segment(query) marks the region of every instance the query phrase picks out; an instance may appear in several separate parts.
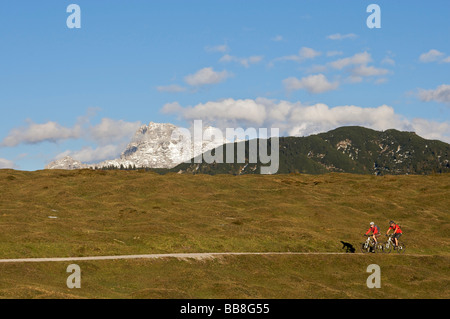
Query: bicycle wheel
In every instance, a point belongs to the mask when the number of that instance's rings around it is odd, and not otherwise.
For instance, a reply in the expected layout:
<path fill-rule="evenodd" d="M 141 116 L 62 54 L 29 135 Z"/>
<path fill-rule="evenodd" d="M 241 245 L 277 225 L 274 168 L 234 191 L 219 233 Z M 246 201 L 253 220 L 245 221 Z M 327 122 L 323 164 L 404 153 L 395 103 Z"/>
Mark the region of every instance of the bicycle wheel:
<path fill-rule="evenodd" d="M 364 242 L 360 244 L 360 249 L 362 253 L 367 253 L 370 251 L 370 247 L 368 244 L 367 246 L 365 242 Z"/>
<path fill-rule="evenodd" d="M 390 253 L 392 250 L 392 243 L 385 243 L 383 251 L 385 253 Z"/>
<path fill-rule="evenodd" d="M 399 244 L 396 249 L 397 249 L 397 253 L 401 254 L 404 253 L 405 249 L 405 247 L 404 243 L 399 243 Z"/>
<path fill-rule="evenodd" d="M 377 243 L 375 247 L 375 252 L 378 253 L 382 253 L 386 252 L 384 251 L 385 245 L 384 247 L 383 243 Z"/>

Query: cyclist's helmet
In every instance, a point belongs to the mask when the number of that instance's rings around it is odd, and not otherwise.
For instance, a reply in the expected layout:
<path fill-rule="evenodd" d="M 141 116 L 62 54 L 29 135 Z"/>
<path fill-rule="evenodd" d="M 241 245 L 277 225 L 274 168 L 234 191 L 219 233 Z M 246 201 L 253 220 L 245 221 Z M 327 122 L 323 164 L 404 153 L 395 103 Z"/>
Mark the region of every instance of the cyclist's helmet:
<path fill-rule="evenodd" d="M 395 222 L 391 220 L 389 223 L 390 224 L 395 224 Z"/>
<path fill-rule="evenodd" d="M 374 224 L 374 222 L 370 222 L 370 225 L 373 226 Z"/>

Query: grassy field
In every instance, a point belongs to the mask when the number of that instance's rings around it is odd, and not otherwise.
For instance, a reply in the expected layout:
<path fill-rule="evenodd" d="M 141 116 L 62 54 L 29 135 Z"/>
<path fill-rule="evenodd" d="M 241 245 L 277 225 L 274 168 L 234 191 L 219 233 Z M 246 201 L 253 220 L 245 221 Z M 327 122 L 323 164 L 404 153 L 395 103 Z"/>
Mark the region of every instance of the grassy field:
<path fill-rule="evenodd" d="M 357 246 L 372 220 L 385 232 L 391 219 L 400 224 L 404 232 L 402 239 L 408 248 L 405 255 L 369 255 L 229 256 L 208 260 L 179 260 L 175 259 L 102 261 L 79 262 L 82 272 L 82 288 L 69 290 L 66 286 L 66 263 L 0 264 L 0 298 L 71 298 L 76 297 L 101 298 L 363 298 L 375 296 L 381 298 L 449 298 L 450 262 L 449 237 L 450 175 L 416 176 L 389 176 L 381 177 L 348 174 L 251 176 L 158 174 L 135 171 L 48 171 L 26 172 L 0 169 L 0 258 L 56 257 L 193 252 L 343 252 L 341 240 Z M 382 273 L 382 289 L 368 289 L 366 267 L 372 263 L 380 265 Z"/>

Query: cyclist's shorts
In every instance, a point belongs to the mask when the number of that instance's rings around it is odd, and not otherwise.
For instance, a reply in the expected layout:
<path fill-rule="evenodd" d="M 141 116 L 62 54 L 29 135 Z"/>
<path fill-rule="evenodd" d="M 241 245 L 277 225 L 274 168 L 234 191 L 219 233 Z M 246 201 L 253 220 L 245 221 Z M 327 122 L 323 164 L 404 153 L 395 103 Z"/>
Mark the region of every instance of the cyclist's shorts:
<path fill-rule="evenodd" d="M 395 233 L 397 234 L 393 234 L 393 238 L 395 238 L 399 239 L 399 237 L 403 234 L 401 233 Z"/>

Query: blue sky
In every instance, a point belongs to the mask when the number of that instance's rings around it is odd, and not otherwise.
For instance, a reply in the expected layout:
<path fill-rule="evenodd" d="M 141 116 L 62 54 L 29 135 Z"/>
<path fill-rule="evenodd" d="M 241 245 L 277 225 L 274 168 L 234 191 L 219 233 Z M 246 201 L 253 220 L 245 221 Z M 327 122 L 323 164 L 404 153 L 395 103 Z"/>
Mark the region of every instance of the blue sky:
<path fill-rule="evenodd" d="M 150 122 L 168 122 L 187 127 L 197 118 L 216 126 L 280 127 L 283 135 L 307 135 L 344 125 L 362 125 L 378 129 L 394 128 L 415 131 L 422 136 L 450 142 L 450 24 L 448 17 L 450 2 L 446 0 L 401 2 L 397 1 L 220 1 L 212 0 L 182 1 L 80 1 L 7 1 L 0 2 L 0 166 L 26 170 L 42 169 L 49 161 L 67 154 L 89 163 L 118 156 L 138 126 Z M 73 2 L 81 7 L 81 29 L 68 29 L 66 7 Z M 381 7 L 381 29 L 368 29 L 366 7 L 373 2 Z"/>

